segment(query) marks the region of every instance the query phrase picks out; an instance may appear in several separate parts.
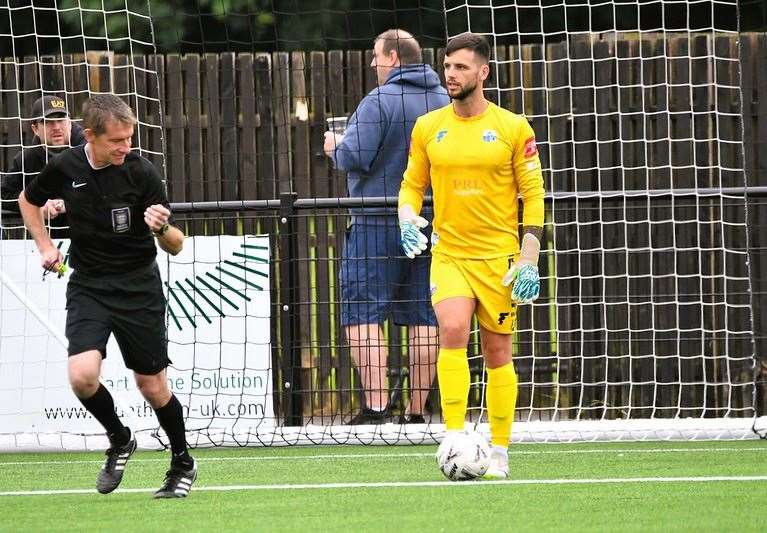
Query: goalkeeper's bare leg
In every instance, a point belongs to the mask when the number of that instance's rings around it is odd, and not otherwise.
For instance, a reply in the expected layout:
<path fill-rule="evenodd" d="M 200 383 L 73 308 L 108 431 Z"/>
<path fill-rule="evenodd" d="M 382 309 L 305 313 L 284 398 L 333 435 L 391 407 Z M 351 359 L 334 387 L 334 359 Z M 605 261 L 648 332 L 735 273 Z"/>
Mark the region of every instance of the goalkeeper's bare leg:
<path fill-rule="evenodd" d="M 439 328 L 440 347 L 437 362 L 437 370 L 441 400 L 442 412 L 448 439 L 450 434 L 464 430 L 470 383 L 470 374 L 467 356 L 467 346 L 470 333 L 470 326 L 476 303 L 474 299 L 462 296 L 447 297 L 433 305 Z"/>
<path fill-rule="evenodd" d="M 517 396 L 517 378 L 512 361 L 512 340 L 510 334 L 503 334 L 490 331 L 480 325 L 480 332 L 482 351 L 486 363 L 488 379 L 486 393 L 488 415 L 491 435 L 491 463 L 487 472 L 483 477 L 487 479 L 507 479 L 509 474 L 508 459 L 508 449 Z"/>

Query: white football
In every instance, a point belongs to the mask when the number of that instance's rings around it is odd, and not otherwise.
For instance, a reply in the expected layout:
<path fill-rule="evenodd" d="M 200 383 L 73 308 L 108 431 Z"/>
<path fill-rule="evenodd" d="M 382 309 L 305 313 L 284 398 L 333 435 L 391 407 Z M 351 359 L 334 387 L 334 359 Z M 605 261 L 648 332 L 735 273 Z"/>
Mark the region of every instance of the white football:
<path fill-rule="evenodd" d="M 437 451 L 436 457 L 438 465 L 443 474 L 451 481 L 462 481 L 475 479 L 484 475 L 489 467 L 490 459 L 490 447 L 485 438 L 477 432 L 462 432 L 458 433 L 449 433 L 440 445 Z"/>

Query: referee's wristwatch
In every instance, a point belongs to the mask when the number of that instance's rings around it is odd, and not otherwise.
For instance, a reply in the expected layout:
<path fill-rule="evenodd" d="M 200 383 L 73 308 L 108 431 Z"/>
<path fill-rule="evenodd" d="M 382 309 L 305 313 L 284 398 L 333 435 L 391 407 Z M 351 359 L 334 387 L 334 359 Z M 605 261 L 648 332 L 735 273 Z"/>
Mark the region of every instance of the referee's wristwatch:
<path fill-rule="evenodd" d="M 168 223 L 165 223 L 161 225 L 161 226 L 157 231 L 153 231 L 154 234 L 158 236 L 162 236 L 168 231 L 170 227 Z"/>

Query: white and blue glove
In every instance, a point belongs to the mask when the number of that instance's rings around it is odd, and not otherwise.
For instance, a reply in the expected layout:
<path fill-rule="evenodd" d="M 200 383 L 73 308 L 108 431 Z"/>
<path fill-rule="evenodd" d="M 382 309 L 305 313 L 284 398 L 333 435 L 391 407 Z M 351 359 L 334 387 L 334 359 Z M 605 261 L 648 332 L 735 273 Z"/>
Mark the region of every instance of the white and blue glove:
<path fill-rule="evenodd" d="M 507 287 L 511 284 L 511 297 L 512 301 L 518 304 L 530 304 L 540 296 L 540 279 L 537 265 L 540 248 L 540 243 L 538 239 L 530 233 L 526 233 L 523 240 L 520 252 L 520 257 L 516 262 L 512 264 L 502 280 L 502 285 Z"/>
<path fill-rule="evenodd" d="M 428 221 L 422 217 L 416 215 L 413 209 L 408 204 L 399 208 L 399 220 L 401 244 L 403 250 L 406 256 L 411 259 L 420 254 L 427 249 L 428 239 L 420 230 L 428 226 Z"/>

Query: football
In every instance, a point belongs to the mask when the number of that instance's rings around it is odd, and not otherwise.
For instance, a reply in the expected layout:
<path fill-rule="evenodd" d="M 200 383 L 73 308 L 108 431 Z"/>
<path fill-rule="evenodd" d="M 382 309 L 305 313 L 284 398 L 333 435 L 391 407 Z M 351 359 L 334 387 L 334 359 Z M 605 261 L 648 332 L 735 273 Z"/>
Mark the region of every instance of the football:
<path fill-rule="evenodd" d="M 442 473 L 451 481 L 463 481 L 475 479 L 484 475 L 489 467 L 490 457 L 490 448 L 486 439 L 477 432 L 462 432 L 448 434 L 438 448 L 436 457 L 438 465 Z"/>

